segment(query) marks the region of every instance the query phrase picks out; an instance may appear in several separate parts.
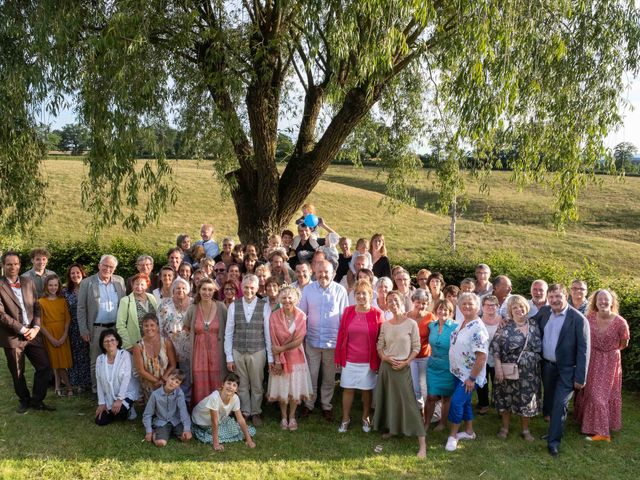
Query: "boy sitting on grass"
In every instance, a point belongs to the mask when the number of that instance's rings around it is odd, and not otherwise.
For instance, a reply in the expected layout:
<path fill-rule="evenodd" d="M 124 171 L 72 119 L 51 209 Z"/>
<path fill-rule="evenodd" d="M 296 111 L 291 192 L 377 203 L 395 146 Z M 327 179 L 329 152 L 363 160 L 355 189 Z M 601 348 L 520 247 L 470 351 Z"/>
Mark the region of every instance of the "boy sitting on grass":
<path fill-rule="evenodd" d="M 145 441 L 152 442 L 158 447 L 165 447 L 172 433 L 183 441 L 188 441 L 192 438 L 190 417 L 187 410 L 184 392 L 179 388 L 186 375 L 178 369 L 174 369 L 168 377 L 164 385 L 152 392 L 143 414 L 143 423 L 146 430 Z"/>

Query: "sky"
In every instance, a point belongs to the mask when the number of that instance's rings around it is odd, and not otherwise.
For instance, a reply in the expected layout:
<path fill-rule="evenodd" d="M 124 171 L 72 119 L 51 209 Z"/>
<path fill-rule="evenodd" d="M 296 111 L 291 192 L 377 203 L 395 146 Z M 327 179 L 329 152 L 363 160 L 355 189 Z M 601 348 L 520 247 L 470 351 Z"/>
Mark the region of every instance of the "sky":
<path fill-rule="evenodd" d="M 636 155 L 640 155 L 640 76 L 632 80 L 629 88 L 623 93 L 623 97 L 630 105 L 630 109 L 623 110 L 623 125 L 616 131 L 610 133 L 607 137 L 605 142 L 606 146 L 612 148 L 619 143 L 624 142 L 629 142 L 634 144 L 637 148 Z M 52 129 L 57 129 L 67 124 L 75 122 L 75 115 L 71 109 L 65 109 L 59 113 L 57 117 L 48 116 L 47 114 L 43 114 L 40 120 L 42 123 L 51 124 Z"/>

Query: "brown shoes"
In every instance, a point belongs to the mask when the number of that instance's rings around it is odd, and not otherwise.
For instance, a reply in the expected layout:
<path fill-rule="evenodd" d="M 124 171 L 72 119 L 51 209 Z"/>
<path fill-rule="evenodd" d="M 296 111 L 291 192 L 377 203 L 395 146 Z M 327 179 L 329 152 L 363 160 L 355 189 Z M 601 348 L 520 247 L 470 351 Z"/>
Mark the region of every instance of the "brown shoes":
<path fill-rule="evenodd" d="M 323 418 L 327 421 L 329 422 L 333 422 L 334 420 L 333 410 L 323 410 L 322 413 Z"/>
<path fill-rule="evenodd" d="M 260 427 L 262 424 L 262 420 L 260 415 L 259 414 L 255 414 L 251 416 L 251 421 L 255 427 Z"/>
<path fill-rule="evenodd" d="M 301 408 L 300 413 L 300 418 L 301 418 L 305 419 L 309 417 L 312 411 L 312 410 L 303 405 Z"/>

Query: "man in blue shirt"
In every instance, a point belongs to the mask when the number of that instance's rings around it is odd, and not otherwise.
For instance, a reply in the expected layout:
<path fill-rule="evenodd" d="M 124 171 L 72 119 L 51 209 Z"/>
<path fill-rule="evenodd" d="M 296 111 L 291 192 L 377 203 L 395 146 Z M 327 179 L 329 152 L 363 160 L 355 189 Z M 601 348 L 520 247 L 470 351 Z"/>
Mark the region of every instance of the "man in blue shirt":
<path fill-rule="evenodd" d="M 569 401 L 574 391 L 582 389 L 586 382 L 590 348 L 590 338 L 589 323 L 579 311 L 568 305 L 566 288 L 560 284 L 549 285 L 547 296 L 548 305 L 542 307 L 533 318 L 538 322 L 542 336 L 543 346 L 543 366 L 542 377 L 544 389 L 543 414 L 550 419 L 548 434 L 544 437 L 547 441 L 549 454 L 555 457 L 559 454 L 559 448 L 565 425 Z"/>
<path fill-rule="evenodd" d="M 335 363 L 335 352 L 338 330 L 343 311 L 348 305 L 348 297 L 346 289 L 342 286 L 332 281 L 334 274 L 333 264 L 325 260 L 318 263 L 315 270 L 316 280 L 303 289 L 299 307 L 307 316 L 307 332 L 305 348 L 309 366 L 314 394 L 310 399 L 306 400 L 301 412 L 302 417 L 308 416 L 313 409 L 317 396 L 317 390 L 320 365 L 322 365 L 322 381 L 320 389 L 320 400 L 324 418 L 328 421 L 333 421 L 333 415 L 331 402 L 334 393 L 336 368 Z"/>

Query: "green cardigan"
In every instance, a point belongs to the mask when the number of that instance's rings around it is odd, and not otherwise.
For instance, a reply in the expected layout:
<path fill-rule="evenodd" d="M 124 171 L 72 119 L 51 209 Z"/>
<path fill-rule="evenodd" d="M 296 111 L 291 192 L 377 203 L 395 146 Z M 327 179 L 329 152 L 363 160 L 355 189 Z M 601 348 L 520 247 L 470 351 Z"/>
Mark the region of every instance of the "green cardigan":
<path fill-rule="evenodd" d="M 128 350 L 132 348 L 141 338 L 140 331 L 140 317 L 138 319 L 135 298 L 133 292 L 129 295 L 121 298 L 119 303 L 116 326 L 117 331 L 123 340 L 122 348 Z M 157 313 L 157 302 L 155 298 L 152 294 L 146 293 L 148 299 L 149 305 L 153 306 L 154 309 Z"/>

